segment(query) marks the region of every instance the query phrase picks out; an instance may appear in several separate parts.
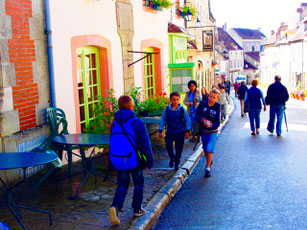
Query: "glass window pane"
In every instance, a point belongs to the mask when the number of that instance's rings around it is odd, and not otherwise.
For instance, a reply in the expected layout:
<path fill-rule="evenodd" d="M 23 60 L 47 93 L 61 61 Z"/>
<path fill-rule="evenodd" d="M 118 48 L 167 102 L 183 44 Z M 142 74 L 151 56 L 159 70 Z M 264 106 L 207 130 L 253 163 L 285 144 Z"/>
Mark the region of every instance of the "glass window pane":
<path fill-rule="evenodd" d="M 90 65 L 90 57 L 88 53 L 86 56 L 85 54 L 85 61 L 84 59 L 85 65 L 85 69 L 89 69 Z"/>
<path fill-rule="evenodd" d="M 82 68 L 82 55 L 80 54 L 78 54 L 77 59 L 77 70 L 81 70 Z"/>
<path fill-rule="evenodd" d="M 85 80 L 88 86 L 91 85 L 91 81 L 92 83 L 91 78 L 91 71 L 87 70 L 85 72 Z"/>
<path fill-rule="evenodd" d="M 91 68 L 96 68 L 96 55 L 97 54 L 93 53 L 91 55 Z"/>
<path fill-rule="evenodd" d="M 83 121 L 85 120 L 85 111 L 84 106 L 80 106 L 80 120 Z"/>
<path fill-rule="evenodd" d="M 94 116 L 93 108 L 93 104 L 89 104 L 89 118 L 93 118 Z"/>
<path fill-rule="evenodd" d="M 83 88 L 81 88 L 77 91 L 79 91 L 79 102 L 80 104 L 84 104 L 84 99 Z"/>
<path fill-rule="evenodd" d="M 97 84 L 97 71 L 95 70 L 92 71 L 93 84 Z"/>
<path fill-rule="evenodd" d="M 96 101 L 98 94 L 98 87 L 96 86 L 93 87 L 94 93 L 94 97 Z"/>
<path fill-rule="evenodd" d="M 88 102 L 94 101 L 93 100 L 93 88 L 91 87 L 90 86 L 87 92 L 88 92 L 87 98 L 88 96 Z"/>

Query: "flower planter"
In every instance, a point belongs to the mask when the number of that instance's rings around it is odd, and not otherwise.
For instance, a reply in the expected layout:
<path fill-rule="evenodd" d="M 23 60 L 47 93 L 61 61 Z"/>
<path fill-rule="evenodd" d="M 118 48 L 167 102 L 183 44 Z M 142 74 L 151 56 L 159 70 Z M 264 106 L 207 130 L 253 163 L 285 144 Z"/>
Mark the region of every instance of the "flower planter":
<path fill-rule="evenodd" d="M 300 100 L 300 97 L 299 96 L 295 96 L 296 99 L 299 100 Z"/>
<path fill-rule="evenodd" d="M 141 116 L 145 116 L 149 117 L 154 116 L 161 116 L 164 110 L 165 109 L 160 109 L 162 110 L 154 111 L 145 111 L 139 112 L 140 117 Z"/>
<path fill-rule="evenodd" d="M 161 10 L 161 8 L 160 4 L 156 3 L 153 4 L 153 9 L 157 10 Z"/>
<path fill-rule="evenodd" d="M 301 96 L 301 100 L 304 101 L 305 101 L 305 96 Z"/>

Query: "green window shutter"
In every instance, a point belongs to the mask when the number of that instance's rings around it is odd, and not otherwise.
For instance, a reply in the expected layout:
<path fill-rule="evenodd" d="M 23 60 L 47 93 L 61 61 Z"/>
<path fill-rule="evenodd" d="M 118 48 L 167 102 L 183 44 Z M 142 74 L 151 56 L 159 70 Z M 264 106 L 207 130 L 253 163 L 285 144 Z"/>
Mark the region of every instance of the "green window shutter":
<path fill-rule="evenodd" d="M 156 94 L 155 81 L 155 68 L 154 57 L 153 55 L 149 55 L 148 57 L 144 59 L 144 72 L 145 88 L 145 92 L 146 98 L 152 96 Z M 147 48 L 143 51 L 146 52 L 154 52 L 154 49 L 152 48 Z"/>
<path fill-rule="evenodd" d="M 77 60 L 78 82 L 79 101 L 80 113 L 80 119 L 81 131 L 83 132 L 84 129 L 89 122 L 94 119 L 93 111 L 94 107 L 98 102 L 98 96 L 101 96 L 101 79 L 100 75 L 99 54 L 99 49 L 95 47 L 84 47 L 77 49 Z"/>

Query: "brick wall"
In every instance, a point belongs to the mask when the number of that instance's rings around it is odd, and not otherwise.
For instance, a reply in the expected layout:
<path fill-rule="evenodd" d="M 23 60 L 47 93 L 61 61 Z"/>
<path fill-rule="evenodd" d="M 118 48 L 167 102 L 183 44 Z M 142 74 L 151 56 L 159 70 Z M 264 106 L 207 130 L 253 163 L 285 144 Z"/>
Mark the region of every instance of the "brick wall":
<path fill-rule="evenodd" d="M 10 62 L 15 64 L 16 85 L 12 87 L 14 109 L 18 110 L 19 114 L 20 130 L 24 130 L 30 128 L 35 127 L 37 122 L 36 113 L 36 106 L 39 100 L 38 95 L 38 85 L 33 80 L 33 62 L 36 61 L 35 50 L 35 41 L 30 39 L 29 18 L 32 18 L 32 0 L 6 0 L 5 5 L 6 15 L 11 16 L 12 39 L 8 40 Z"/>

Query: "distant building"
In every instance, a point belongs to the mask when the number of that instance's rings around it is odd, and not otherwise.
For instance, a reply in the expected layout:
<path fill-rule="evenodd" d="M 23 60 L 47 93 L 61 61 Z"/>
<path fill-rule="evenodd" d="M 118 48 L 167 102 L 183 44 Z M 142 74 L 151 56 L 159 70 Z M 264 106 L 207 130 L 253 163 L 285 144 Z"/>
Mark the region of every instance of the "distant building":
<path fill-rule="evenodd" d="M 225 74 L 226 75 L 225 79 L 233 82 L 236 80 L 236 76 L 243 74 L 243 49 L 226 31 L 222 28 L 218 28 L 218 35 L 217 42 L 216 47 L 217 45 L 216 51 L 219 55 L 223 57 L 223 61 L 221 59 L 219 64 L 221 69 L 220 74 L 221 75 Z M 228 70 L 226 67 L 228 61 L 229 62 L 229 66 Z"/>

